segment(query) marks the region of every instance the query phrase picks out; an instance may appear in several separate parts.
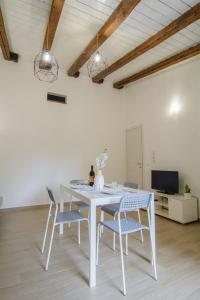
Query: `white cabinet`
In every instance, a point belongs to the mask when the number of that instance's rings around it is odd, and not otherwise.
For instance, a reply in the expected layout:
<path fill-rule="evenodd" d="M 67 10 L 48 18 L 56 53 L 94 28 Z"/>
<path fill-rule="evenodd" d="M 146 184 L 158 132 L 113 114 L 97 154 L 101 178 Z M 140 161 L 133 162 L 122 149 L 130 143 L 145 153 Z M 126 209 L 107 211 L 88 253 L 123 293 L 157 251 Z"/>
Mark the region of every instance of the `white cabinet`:
<path fill-rule="evenodd" d="M 155 210 L 156 214 L 184 224 L 198 220 L 198 202 L 197 198 L 193 197 L 190 198 L 192 199 L 186 200 L 183 195 L 169 195 L 157 192 L 155 192 Z"/>

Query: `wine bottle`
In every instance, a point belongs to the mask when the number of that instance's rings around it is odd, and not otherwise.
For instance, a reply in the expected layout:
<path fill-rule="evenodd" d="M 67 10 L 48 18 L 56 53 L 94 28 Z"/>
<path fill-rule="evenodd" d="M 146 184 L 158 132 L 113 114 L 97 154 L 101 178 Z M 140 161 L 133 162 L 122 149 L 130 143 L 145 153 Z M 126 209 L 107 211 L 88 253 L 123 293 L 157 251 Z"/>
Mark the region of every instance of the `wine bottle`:
<path fill-rule="evenodd" d="M 89 175 L 89 185 L 91 186 L 95 185 L 94 184 L 95 173 L 93 169 L 93 165 L 91 165 L 91 169 Z"/>

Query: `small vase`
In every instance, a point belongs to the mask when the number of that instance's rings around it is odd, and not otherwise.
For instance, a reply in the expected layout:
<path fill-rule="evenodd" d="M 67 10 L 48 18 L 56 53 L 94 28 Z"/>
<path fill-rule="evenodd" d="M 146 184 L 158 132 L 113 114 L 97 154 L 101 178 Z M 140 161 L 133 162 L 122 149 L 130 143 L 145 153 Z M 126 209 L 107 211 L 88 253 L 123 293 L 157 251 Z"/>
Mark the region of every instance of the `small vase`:
<path fill-rule="evenodd" d="M 102 174 L 102 170 L 98 170 L 97 172 L 97 176 L 96 174 L 94 185 L 95 183 L 95 190 L 99 192 L 101 192 L 103 190 L 104 186 L 104 176 Z"/>
<path fill-rule="evenodd" d="M 191 193 L 184 193 L 184 199 L 186 200 L 190 200 L 191 198 Z"/>

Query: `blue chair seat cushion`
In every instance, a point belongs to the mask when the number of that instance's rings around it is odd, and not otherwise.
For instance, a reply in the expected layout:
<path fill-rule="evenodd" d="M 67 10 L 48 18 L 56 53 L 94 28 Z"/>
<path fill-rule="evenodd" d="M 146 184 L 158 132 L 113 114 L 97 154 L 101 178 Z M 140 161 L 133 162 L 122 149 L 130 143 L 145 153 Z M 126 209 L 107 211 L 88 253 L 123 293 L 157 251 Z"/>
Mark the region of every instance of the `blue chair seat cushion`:
<path fill-rule="evenodd" d="M 121 234 L 125 234 L 135 232 L 140 231 L 144 229 L 148 229 L 148 227 L 142 224 L 135 219 L 130 217 L 125 217 L 127 218 L 123 218 L 120 220 L 121 224 Z M 112 231 L 116 233 L 119 233 L 119 225 L 118 220 L 110 220 L 106 221 L 102 221 L 99 223 Z"/>
<path fill-rule="evenodd" d="M 79 212 L 78 210 L 70 210 L 72 211 L 62 212 L 58 212 L 57 216 L 56 221 L 57 224 L 66 223 L 70 223 L 82 221 L 86 221 L 88 220 L 87 218 L 82 216 Z"/>
<path fill-rule="evenodd" d="M 114 217 L 118 212 L 119 210 L 120 203 L 115 203 L 113 204 L 105 205 L 101 207 L 101 210 Z"/>

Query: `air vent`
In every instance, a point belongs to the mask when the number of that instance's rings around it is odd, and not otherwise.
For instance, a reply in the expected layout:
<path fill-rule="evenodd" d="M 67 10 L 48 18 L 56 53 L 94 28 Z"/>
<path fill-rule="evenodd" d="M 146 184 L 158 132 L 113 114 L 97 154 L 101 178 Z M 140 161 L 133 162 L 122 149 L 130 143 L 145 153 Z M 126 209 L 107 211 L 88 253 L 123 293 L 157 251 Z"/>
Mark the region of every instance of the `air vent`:
<path fill-rule="evenodd" d="M 53 93 L 47 93 L 47 101 L 50 101 L 59 103 L 66 104 L 67 102 L 66 96 Z"/>

